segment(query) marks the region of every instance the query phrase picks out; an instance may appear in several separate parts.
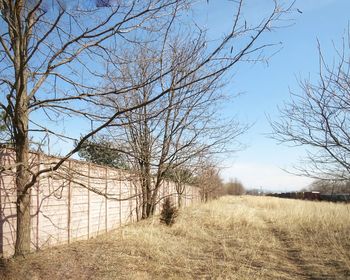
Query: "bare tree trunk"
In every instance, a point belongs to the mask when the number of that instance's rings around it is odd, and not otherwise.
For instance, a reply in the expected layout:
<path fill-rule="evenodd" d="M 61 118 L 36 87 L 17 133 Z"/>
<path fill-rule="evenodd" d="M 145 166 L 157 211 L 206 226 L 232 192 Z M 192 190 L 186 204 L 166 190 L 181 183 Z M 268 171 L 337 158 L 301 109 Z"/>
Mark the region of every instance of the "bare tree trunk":
<path fill-rule="evenodd" d="M 27 141 L 17 143 L 16 150 L 16 158 L 17 162 L 23 163 L 17 167 L 16 181 L 17 189 L 17 229 L 15 249 L 15 255 L 23 255 L 29 253 L 30 249 L 30 190 L 25 191 L 25 187 L 29 180 L 28 166 L 27 166 L 29 154 L 28 143 Z"/>
<path fill-rule="evenodd" d="M 27 37 L 25 38 L 20 21 L 24 7 L 24 1 L 19 1 L 18 6 L 15 10 L 13 17 L 17 20 L 15 24 L 15 28 L 10 30 L 12 44 L 14 51 L 14 65 L 16 81 L 15 85 L 16 99 L 13 122 L 15 142 L 16 160 L 17 165 L 16 170 L 17 204 L 16 203 L 17 217 L 17 225 L 15 251 L 15 255 L 23 255 L 29 253 L 30 249 L 30 188 L 26 188 L 30 179 L 29 166 L 29 158 L 28 113 L 28 97 L 27 92 L 28 72 L 26 64 L 27 56 L 27 41 L 31 34 L 31 27 L 27 31 Z M 28 19 L 30 26 L 33 19 Z"/>
<path fill-rule="evenodd" d="M 135 198 L 136 204 L 135 209 L 137 222 L 138 221 L 140 220 L 140 202 L 142 199 L 142 198 L 139 194 L 138 186 L 137 183 L 133 182 L 134 190 L 136 195 Z"/>
<path fill-rule="evenodd" d="M 157 187 L 157 183 L 153 186 L 150 179 L 151 177 L 151 173 L 148 178 L 149 178 L 148 183 L 147 196 L 147 203 L 146 201 L 147 206 L 147 210 L 146 214 L 147 218 L 152 216 L 154 213 L 154 197 L 153 199 L 154 194 L 156 191 Z"/>
<path fill-rule="evenodd" d="M 182 204 L 183 200 L 182 193 L 178 193 L 178 207 L 179 209 L 183 207 L 182 206 L 183 202 Z"/>
<path fill-rule="evenodd" d="M 147 219 L 151 214 L 151 210 L 152 202 L 151 204 L 152 198 L 152 187 L 150 177 L 150 175 L 142 174 L 142 199 L 141 204 L 142 202 L 142 219 Z"/>
<path fill-rule="evenodd" d="M 151 187 L 149 184 L 147 191 L 146 205 L 146 210 L 145 217 L 147 218 L 151 216 L 152 214 L 152 192 Z"/>
<path fill-rule="evenodd" d="M 155 210 L 156 210 L 158 194 L 160 187 L 162 183 L 162 180 L 158 178 L 156 181 L 152 194 L 152 196 L 150 202 L 150 211 L 149 216 L 151 216 L 155 214 Z"/>
<path fill-rule="evenodd" d="M 147 214 L 147 201 L 148 193 L 146 179 L 144 178 L 142 178 L 142 201 L 141 199 L 142 207 L 142 219 L 146 219 L 148 217 Z"/>
<path fill-rule="evenodd" d="M 178 207 L 179 209 L 182 208 L 183 202 L 183 194 L 185 190 L 185 184 L 182 183 L 179 177 L 178 180 L 176 183 L 176 190 L 178 197 Z"/>
<path fill-rule="evenodd" d="M 15 139 L 16 161 L 18 164 L 16 170 L 17 201 L 17 229 L 15 249 L 15 255 L 20 255 L 27 254 L 30 250 L 30 189 L 25 189 L 30 179 L 29 166 L 29 158 L 28 115 L 27 98 L 26 85 L 27 79 L 25 70 L 19 78 L 19 86 L 17 92 L 18 102 L 16 105 L 18 106 L 14 120 L 15 134 Z"/>

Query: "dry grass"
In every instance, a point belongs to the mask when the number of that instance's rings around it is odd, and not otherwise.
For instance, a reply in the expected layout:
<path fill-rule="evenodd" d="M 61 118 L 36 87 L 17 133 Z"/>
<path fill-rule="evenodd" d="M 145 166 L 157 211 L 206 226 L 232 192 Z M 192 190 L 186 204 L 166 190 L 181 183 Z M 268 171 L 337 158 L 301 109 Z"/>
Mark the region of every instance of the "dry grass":
<path fill-rule="evenodd" d="M 140 222 L 88 241 L 77 242 L 70 245 L 57 247 L 33 254 L 25 258 L 19 258 L 7 261 L 2 272 L 5 279 L 181 279 L 350 279 L 350 205 L 300 201 L 261 197 L 226 197 L 207 204 L 188 208 L 182 211 L 176 224 L 171 228 L 161 225 L 157 219 Z"/>

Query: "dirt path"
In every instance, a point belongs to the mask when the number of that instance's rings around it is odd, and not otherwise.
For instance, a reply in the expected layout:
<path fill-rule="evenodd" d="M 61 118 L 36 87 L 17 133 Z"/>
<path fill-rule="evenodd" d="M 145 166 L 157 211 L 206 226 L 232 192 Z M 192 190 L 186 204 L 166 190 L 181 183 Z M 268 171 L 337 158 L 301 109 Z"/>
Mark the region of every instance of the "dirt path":
<path fill-rule="evenodd" d="M 317 280 L 322 280 L 322 279 L 326 280 L 336 279 L 325 275 L 320 275 L 317 270 L 317 268 L 311 263 L 306 261 L 302 256 L 301 251 L 296 245 L 290 233 L 282 229 L 273 223 L 274 222 L 262 215 L 261 217 L 267 225 L 270 232 L 278 241 L 280 243 L 281 249 L 285 254 L 285 259 L 290 266 L 294 268 L 293 270 L 298 272 L 295 274 L 296 279 Z"/>

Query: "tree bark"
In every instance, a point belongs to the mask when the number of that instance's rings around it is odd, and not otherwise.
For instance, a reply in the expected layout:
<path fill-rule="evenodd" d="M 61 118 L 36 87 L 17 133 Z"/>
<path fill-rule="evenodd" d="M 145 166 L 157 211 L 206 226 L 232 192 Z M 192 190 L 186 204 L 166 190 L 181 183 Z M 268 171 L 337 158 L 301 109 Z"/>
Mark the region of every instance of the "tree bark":
<path fill-rule="evenodd" d="M 141 177 L 142 201 L 142 219 L 146 219 L 151 216 L 151 205 L 152 191 L 151 174 L 150 165 L 147 163 L 142 163 L 141 167 L 141 171 L 140 175 Z"/>
<path fill-rule="evenodd" d="M 31 35 L 31 28 L 29 28 L 27 34 L 24 30 L 20 20 L 23 15 L 25 2 L 20 0 L 15 8 L 13 24 L 15 29 L 10 29 L 11 38 L 14 54 L 14 67 L 16 80 L 15 89 L 16 94 L 15 99 L 15 103 L 13 123 L 15 141 L 16 163 L 16 177 L 17 199 L 16 209 L 17 211 L 17 224 L 15 250 L 15 255 L 24 255 L 30 252 L 30 247 L 30 188 L 27 188 L 30 178 L 29 167 L 29 146 L 28 123 L 29 118 L 27 85 L 28 81 L 28 71 L 26 63 L 27 57 L 27 44 Z M 28 21 L 29 27 L 33 19 L 29 17 Z"/>
<path fill-rule="evenodd" d="M 178 193 L 178 207 L 179 209 L 183 207 L 182 206 L 183 202 L 182 204 L 183 200 L 182 193 Z"/>
<path fill-rule="evenodd" d="M 16 154 L 17 162 L 22 162 L 17 168 L 16 176 L 17 194 L 17 229 L 15 249 L 15 255 L 24 255 L 30 252 L 30 220 L 31 222 L 30 213 L 30 190 L 25 191 L 25 187 L 29 180 L 28 165 L 28 142 L 24 141 L 23 143 L 18 143 L 16 149 Z"/>
<path fill-rule="evenodd" d="M 26 74 L 23 74 L 19 81 L 19 87 L 17 93 L 17 104 L 16 114 L 14 119 L 15 135 L 15 141 L 16 161 L 18 164 L 16 170 L 17 201 L 17 229 L 15 249 L 15 255 L 23 255 L 29 253 L 30 249 L 30 189 L 26 190 L 26 186 L 30 180 L 29 167 L 29 152 L 28 129 L 28 109 L 27 104 L 26 79 Z"/>

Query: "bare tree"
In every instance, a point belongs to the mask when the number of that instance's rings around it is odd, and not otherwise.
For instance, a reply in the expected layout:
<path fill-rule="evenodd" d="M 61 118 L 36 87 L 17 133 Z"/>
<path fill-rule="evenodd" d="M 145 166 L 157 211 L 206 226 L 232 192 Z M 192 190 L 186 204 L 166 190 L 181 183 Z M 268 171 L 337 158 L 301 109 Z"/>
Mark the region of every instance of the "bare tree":
<path fill-rule="evenodd" d="M 224 185 L 225 191 L 226 194 L 231 195 L 241 195 L 245 193 L 245 189 L 242 183 L 236 179 L 234 180 L 230 179 L 230 181 Z"/>
<path fill-rule="evenodd" d="M 216 198 L 224 194 L 224 186 L 222 180 L 219 175 L 219 168 L 214 164 L 206 160 L 202 162 L 201 167 L 198 171 L 197 174 L 196 184 L 200 190 L 201 199 L 203 202 L 207 202 L 212 199 Z"/>
<path fill-rule="evenodd" d="M 337 194 L 341 194 L 350 193 L 350 183 L 349 181 L 329 180 L 315 180 L 308 188 L 309 191 L 317 191 L 321 193 L 322 194 L 331 194 L 329 195 Z"/>
<path fill-rule="evenodd" d="M 71 118 L 83 118 L 92 119 L 98 116 L 90 109 L 95 105 L 97 97 L 104 95 L 119 94 L 131 90 L 127 87 L 109 92 L 99 90 L 99 85 L 106 72 L 105 63 L 118 55 L 118 44 L 139 44 L 128 37 L 135 33 L 154 39 L 155 32 L 160 37 L 161 30 L 170 26 L 178 11 L 186 1 L 158 1 L 154 0 L 138 1 L 101 1 L 82 4 L 65 1 L 47 1 L 1 0 L 0 5 L 0 52 L 1 68 L 0 85 L 3 93 L 0 105 L 5 112 L 5 121 L 10 124 L 12 135 L 11 139 L 16 153 L 17 218 L 16 254 L 26 254 L 30 248 L 30 189 L 41 174 L 58 169 L 66 159 L 78 151 L 86 139 L 106 126 L 117 116 L 130 108 L 126 108 L 102 119 L 97 128 L 84 135 L 73 150 L 68 153 L 57 163 L 46 169 L 35 172 L 29 166 L 29 149 L 31 136 L 42 139 L 41 135 L 51 134 L 64 139 L 71 139 L 55 131 L 47 123 L 56 119 Z M 46 122 L 34 120 L 46 117 Z"/>
<path fill-rule="evenodd" d="M 213 154 L 225 151 L 229 142 L 233 140 L 245 130 L 235 122 L 220 122 L 220 114 L 216 105 L 224 98 L 220 93 L 222 80 L 227 71 L 243 60 L 254 61 L 261 59 L 261 50 L 269 45 L 254 46 L 257 37 L 265 30 L 270 30 L 271 21 L 281 8 L 276 8 L 268 19 L 254 27 L 249 27 L 241 17 L 242 0 L 237 5 L 237 12 L 235 16 L 232 32 L 212 51 L 208 48 L 208 41 L 202 31 L 198 30 L 197 35 L 181 36 L 170 36 L 167 44 L 162 45 L 160 49 L 151 44 L 145 45 L 123 55 L 128 61 L 130 56 L 135 58 L 135 65 L 129 64 L 122 68 L 124 74 L 115 78 L 112 72 L 110 76 L 109 86 L 116 87 L 126 84 L 131 85 L 144 83 L 145 77 L 151 76 L 153 72 L 162 71 L 163 75 L 157 83 L 149 84 L 135 90 L 128 95 L 114 99 L 108 98 L 104 99 L 104 107 L 110 108 L 133 107 L 153 99 L 161 91 L 169 93 L 159 98 L 158 103 L 153 103 L 123 115 L 111 126 L 119 129 L 109 130 L 113 138 L 118 140 L 119 149 L 128 155 L 132 169 L 138 172 L 140 178 L 141 192 L 142 218 L 146 218 L 153 214 L 156 206 L 159 201 L 159 189 L 169 169 L 175 169 L 181 166 L 191 166 L 204 154 Z M 239 49 L 233 47 L 225 48 L 231 40 L 244 42 Z"/>
<path fill-rule="evenodd" d="M 166 172 L 164 177 L 169 180 L 175 183 L 176 195 L 177 193 L 178 208 L 181 208 L 183 205 L 183 201 L 184 195 L 186 191 L 186 185 L 190 185 L 195 183 L 195 172 L 196 168 L 195 167 L 190 165 L 186 165 L 186 166 L 181 165 L 174 168 L 170 167 L 167 172 Z"/>
<path fill-rule="evenodd" d="M 157 103 L 153 103 L 123 115 L 114 124 L 118 129 L 110 129 L 111 133 L 128 156 L 131 168 L 139 174 L 141 191 L 142 218 L 146 218 L 154 214 L 157 205 L 159 201 L 159 190 L 167 175 L 176 173 L 184 166 L 194 166 L 202 154 L 209 155 L 226 151 L 230 141 L 234 141 L 245 129 L 233 121 L 224 123 L 220 118 L 218 103 L 223 101 L 224 96 L 220 92 L 220 83 L 221 73 L 215 73 L 218 68 L 212 67 L 199 68 L 199 64 L 202 63 L 202 57 L 206 50 L 204 38 L 200 37 L 196 40 L 180 39 L 173 40 L 167 49 L 162 49 L 164 62 L 153 53 L 154 48 L 144 49 L 132 52 L 131 56 L 135 57 L 135 65 L 124 69 L 124 76 L 113 81 L 115 83 L 140 84 L 144 78 L 148 76 L 166 63 L 171 71 L 162 77 L 158 84 L 148 85 L 125 96 L 112 100 L 108 98 L 108 106 L 120 107 L 131 106 L 144 103 L 158 94 L 157 89 L 171 89 L 168 94 L 159 99 Z M 183 178 L 176 178 L 180 198 L 184 190 Z"/>
<path fill-rule="evenodd" d="M 203 55 L 202 60 L 175 81 L 177 88 L 169 86 L 162 87 L 151 97 L 140 102 L 132 103 L 128 102 L 103 116 L 94 109 L 100 103 L 102 95 L 105 99 L 115 95 L 122 96 L 162 81 L 167 74 L 172 72 L 172 68 L 162 60 L 164 48 L 160 47 L 161 66 L 142 80 L 141 84 L 124 84 L 107 91 L 102 85 L 109 74 L 122 76 L 121 67 L 133 62 L 124 59 L 121 46 L 145 45 L 145 41 L 158 42 L 160 46 L 165 46 L 176 22 L 176 17 L 181 10 L 186 9 L 191 1 L 179 0 L 111 1 L 95 1 L 31 0 L 0 0 L 1 17 L 0 22 L 0 83 L 1 91 L 5 93 L 1 98 L 0 106 L 5 112 L 5 122 L 9 125 L 12 143 L 16 153 L 17 219 L 16 254 L 24 254 L 30 251 L 30 190 L 42 174 L 60 169 L 64 161 L 79 151 L 86 140 L 109 125 L 117 118 L 127 116 L 129 112 L 139 109 L 166 96 L 170 100 L 173 92 L 187 86 L 189 77 L 206 69 L 209 64 L 213 67 L 213 72 L 197 76 L 194 81 L 200 81 L 225 72 L 244 58 L 249 60 L 252 54 L 259 52 L 268 45 L 258 43 L 258 38 L 286 13 L 289 9 L 284 9 L 275 2 L 275 6 L 270 14 L 254 27 L 248 24 L 241 15 L 242 1 L 238 1 L 231 29 L 224 38 Z M 56 129 L 57 123 L 73 119 L 95 121 L 95 127 L 83 133 L 75 147 L 64 155 L 59 161 L 38 172 L 30 166 L 30 138 L 40 143 L 49 136 L 71 141 L 77 140 Z M 233 43 L 237 41 L 241 42 L 239 50 Z"/>
<path fill-rule="evenodd" d="M 327 63 L 318 44 L 319 60 L 319 66 L 318 81 L 314 82 L 307 80 L 300 82 L 301 92 L 291 94 L 291 101 L 280 109 L 281 115 L 281 120 L 272 122 L 274 133 L 273 137 L 281 142 L 304 146 L 308 148 L 308 156 L 297 169 L 297 173 L 318 179 L 325 179 L 350 180 L 350 163 L 349 159 L 350 151 L 350 81 L 349 77 L 350 69 L 350 57 L 349 53 L 350 47 L 349 35 L 347 39 L 343 39 L 343 46 L 341 50 L 335 50 L 336 57 L 332 64 Z"/>

